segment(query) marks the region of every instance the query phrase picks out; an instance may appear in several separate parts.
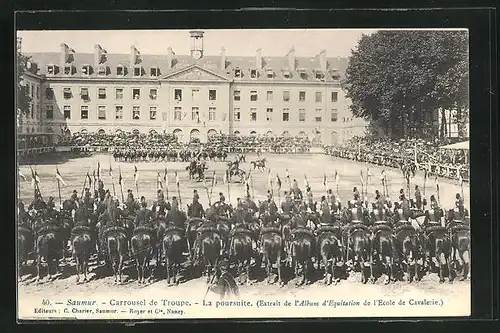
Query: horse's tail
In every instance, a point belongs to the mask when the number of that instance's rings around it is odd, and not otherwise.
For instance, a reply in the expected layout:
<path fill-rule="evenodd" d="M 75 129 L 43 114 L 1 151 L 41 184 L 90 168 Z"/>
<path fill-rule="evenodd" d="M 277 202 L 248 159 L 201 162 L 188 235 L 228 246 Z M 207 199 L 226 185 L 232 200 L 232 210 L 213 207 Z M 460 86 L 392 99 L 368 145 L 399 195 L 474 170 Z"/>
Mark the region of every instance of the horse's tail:
<path fill-rule="evenodd" d="M 233 277 L 231 276 L 226 275 L 225 277 L 225 281 L 228 289 L 228 294 L 231 293 L 236 297 L 238 297 L 240 296 L 239 291 L 239 289 Z"/>

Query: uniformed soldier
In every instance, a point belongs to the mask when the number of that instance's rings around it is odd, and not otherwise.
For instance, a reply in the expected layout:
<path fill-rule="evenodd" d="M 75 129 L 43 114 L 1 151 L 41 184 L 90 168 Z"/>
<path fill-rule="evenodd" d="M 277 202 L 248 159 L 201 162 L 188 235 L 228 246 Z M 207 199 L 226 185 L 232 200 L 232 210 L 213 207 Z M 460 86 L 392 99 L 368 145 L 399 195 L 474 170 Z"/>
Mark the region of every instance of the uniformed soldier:
<path fill-rule="evenodd" d="M 456 206 L 454 210 L 455 214 L 454 218 L 454 222 L 464 222 L 466 215 L 465 207 L 463 198 L 461 196 L 458 192 L 455 197 L 456 197 L 455 206 Z"/>
<path fill-rule="evenodd" d="M 418 210 L 422 210 L 422 196 L 419 188 L 418 185 L 415 185 L 415 199 L 416 207 Z"/>
<path fill-rule="evenodd" d="M 355 188 L 354 186 L 353 190 L 353 194 L 355 202 L 356 201 L 360 201 L 360 194 L 356 186 Z"/>
<path fill-rule="evenodd" d="M 321 225 L 330 225 L 334 223 L 334 219 L 332 217 L 331 212 L 328 201 L 327 200 L 325 196 L 321 196 L 321 211 L 322 213 L 320 218 L 321 222 Z"/>
<path fill-rule="evenodd" d="M 18 206 L 18 224 L 23 225 L 30 226 L 31 218 L 29 214 L 25 211 L 24 203 L 21 201 L 19 201 Z"/>
<path fill-rule="evenodd" d="M 314 200 L 313 195 L 311 189 L 312 188 L 308 186 L 306 189 L 307 203 L 308 206 L 313 212 L 316 211 L 316 207 L 314 203 Z"/>
<path fill-rule="evenodd" d="M 164 195 L 162 190 L 160 188 L 157 193 L 157 201 L 154 202 L 152 208 L 153 214 L 155 214 L 159 217 L 164 217 L 167 215 L 167 211 L 171 209 L 171 206 L 169 202 L 164 199 Z"/>
<path fill-rule="evenodd" d="M 218 266 L 214 279 L 215 279 L 215 283 L 214 281 L 209 288 L 212 292 L 220 295 L 220 299 L 223 299 L 227 296 L 231 296 L 234 298 L 239 298 L 239 291 L 236 283 L 233 276 L 228 272 L 229 267 L 229 263 L 227 259 L 223 259 Z"/>
<path fill-rule="evenodd" d="M 442 224 L 441 220 L 444 215 L 442 209 L 440 208 L 434 195 L 431 195 L 430 200 L 430 207 L 425 212 L 425 218 L 422 226 L 425 228 L 425 227 L 434 226 L 441 226 Z"/>
<path fill-rule="evenodd" d="M 40 191 L 37 189 L 35 189 L 34 194 L 35 192 L 34 199 L 28 208 L 29 212 L 30 211 L 33 209 L 37 211 L 38 212 L 40 212 L 46 209 L 46 204 L 42 199 Z"/>
<path fill-rule="evenodd" d="M 134 224 L 136 227 L 141 225 L 145 225 L 149 224 L 152 217 L 152 212 L 148 209 L 147 208 L 147 203 L 144 196 L 142 196 L 141 199 L 140 206 L 140 210 L 138 211 L 134 221 Z"/>
<path fill-rule="evenodd" d="M 291 213 L 294 207 L 294 203 L 293 203 L 289 194 L 287 193 L 289 192 L 285 192 L 285 200 L 281 205 L 282 213 L 285 219 L 289 219 L 291 215 Z"/>
<path fill-rule="evenodd" d="M 195 195 L 193 197 L 193 201 L 190 207 L 189 206 L 188 217 L 198 218 L 200 218 L 204 217 L 205 213 L 203 207 L 201 203 L 199 203 L 199 197 L 196 192 Z"/>
<path fill-rule="evenodd" d="M 47 203 L 47 207 L 45 213 L 45 220 L 50 223 L 57 223 L 58 221 L 58 212 L 53 208 L 55 207 L 54 198 L 51 196 L 50 196 Z"/>

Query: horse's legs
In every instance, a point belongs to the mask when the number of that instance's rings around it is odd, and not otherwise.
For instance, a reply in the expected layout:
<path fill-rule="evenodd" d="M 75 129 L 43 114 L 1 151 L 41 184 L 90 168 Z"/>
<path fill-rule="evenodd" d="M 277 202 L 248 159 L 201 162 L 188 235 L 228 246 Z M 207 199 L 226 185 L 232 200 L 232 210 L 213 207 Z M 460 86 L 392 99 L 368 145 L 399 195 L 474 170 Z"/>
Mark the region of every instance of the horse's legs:
<path fill-rule="evenodd" d="M 122 280 L 122 273 L 124 257 L 123 254 L 120 253 L 119 258 L 118 272 L 119 276 L 119 281 L 121 284 Z"/>
<path fill-rule="evenodd" d="M 165 254 L 165 258 L 166 264 L 165 262 L 167 277 L 167 284 L 170 285 L 171 278 L 170 273 L 171 268 L 170 261 L 170 260 L 167 254 Z"/>
<path fill-rule="evenodd" d="M 151 282 L 152 278 L 152 275 L 153 271 L 154 270 L 150 269 L 150 261 L 149 259 L 151 258 L 147 258 L 146 263 L 146 267 L 147 271 L 149 274 L 148 279 L 148 283 Z"/>
<path fill-rule="evenodd" d="M 388 282 L 391 282 L 393 279 L 393 257 L 391 256 L 386 256 L 386 260 L 388 265 Z"/>
<path fill-rule="evenodd" d="M 441 262 L 441 255 L 445 256 L 444 255 L 443 253 L 438 254 L 437 252 L 436 255 L 437 259 L 436 261 L 438 265 L 439 273 L 439 282 L 442 283 L 444 282 L 443 268 Z"/>
<path fill-rule="evenodd" d="M 265 267 L 267 275 L 267 283 L 268 285 L 271 284 L 271 275 L 272 265 L 268 256 L 266 254 L 265 261 Z"/>
<path fill-rule="evenodd" d="M 136 264 L 137 276 L 138 284 L 141 284 L 141 272 L 140 265 L 141 267 L 139 256 L 137 256 L 136 259 Z"/>
<path fill-rule="evenodd" d="M 366 276 L 365 271 L 365 259 L 363 253 L 360 254 L 355 256 L 359 262 L 360 266 L 361 276 L 361 281 L 362 283 L 366 283 L 368 279 Z"/>
<path fill-rule="evenodd" d="M 88 256 L 84 258 L 83 263 L 84 278 L 84 282 L 87 282 L 88 281 L 87 277 L 88 265 L 89 258 Z"/>
<path fill-rule="evenodd" d="M 326 255 L 323 255 L 322 258 L 324 266 L 324 275 L 325 273 L 324 280 L 324 284 L 327 285 L 328 285 L 328 259 Z M 320 266 L 320 264 L 319 259 L 318 261 L 318 270 Z"/>
<path fill-rule="evenodd" d="M 463 274 L 460 280 L 462 281 L 467 279 L 468 275 L 469 265 L 468 261 L 469 253 L 467 253 L 467 258 L 464 257 L 465 251 L 468 251 L 466 250 L 464 251 L 458 251 L 460 259 L 462 260 L 463 264 Z"/>
<path fill-rule="evenodd" d="M 37 283 L 40 279 L 41 262 L 41 255 L 37 255 L 37 261 L 36 259 L 37 267 L 37 274 L 36 281 Z"/>
<path fill-rule="evenodd" d="M 249 258 L 246 264 L 246 285 L 248 286 L 250 283 L 250 260 Z"/>
<path fill-rule="evenodd" d="M 375 279 L 373 274 L 374 264 L 373 248 L 373 244 L 369 253 L 370 269 L 370 280 L 373 285 L 375 283 Z"/>
<path fill-rule="evenodd" d="M 452 283 L 454 279 L 454 271 L 452 265 L 451 255 L 448 253 L 449 254 L 445 254 L 445 259 L 448 269 L 448 277 L 449 283 Z"/>
<path fill-rule="evenodd" d="M 77 276 L 76 282 L 78 285 L 80 278 L 80 257 L 77 255 L 73 256 L 75 257 L 76 264 Z"/>

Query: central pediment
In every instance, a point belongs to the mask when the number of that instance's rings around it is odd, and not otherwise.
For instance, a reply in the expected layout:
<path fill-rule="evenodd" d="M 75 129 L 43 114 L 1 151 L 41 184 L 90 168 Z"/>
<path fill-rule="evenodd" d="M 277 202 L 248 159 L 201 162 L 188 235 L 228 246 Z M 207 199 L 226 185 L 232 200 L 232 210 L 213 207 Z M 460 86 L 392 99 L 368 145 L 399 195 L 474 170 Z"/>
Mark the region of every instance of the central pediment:
<path fill-rule="evenodd" d="M 219 82 L 228 82 L 229 79 L 221 75 L 208 70 L 197 65 L 194 65 L 187 67 L 166 75 L 161 80 L 174 81 L 179 81 L 212 82 L 216 81 Z"/>

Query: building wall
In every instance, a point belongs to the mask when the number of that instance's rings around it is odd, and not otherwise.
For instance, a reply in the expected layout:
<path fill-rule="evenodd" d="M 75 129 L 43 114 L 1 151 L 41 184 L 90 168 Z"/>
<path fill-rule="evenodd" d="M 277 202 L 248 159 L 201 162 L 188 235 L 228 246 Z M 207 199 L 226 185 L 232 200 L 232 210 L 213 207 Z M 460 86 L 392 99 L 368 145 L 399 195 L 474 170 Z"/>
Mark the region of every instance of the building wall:
<path fill-rule="evenodd" d="M 42 98 L 41 83 L 41 79 L 36 76 L 28 74 L 23 77 L 21 84 L 28 87 L 28 93 L 32 99 L 30 107 L 30 112 L 26 115 L 21 115 L 18 117 L 19 121 L 18 132 L 21 133 L 39 133 L 46 132 L 46 130 L 43 126 L 43 117 L 41 111 Z"/>

